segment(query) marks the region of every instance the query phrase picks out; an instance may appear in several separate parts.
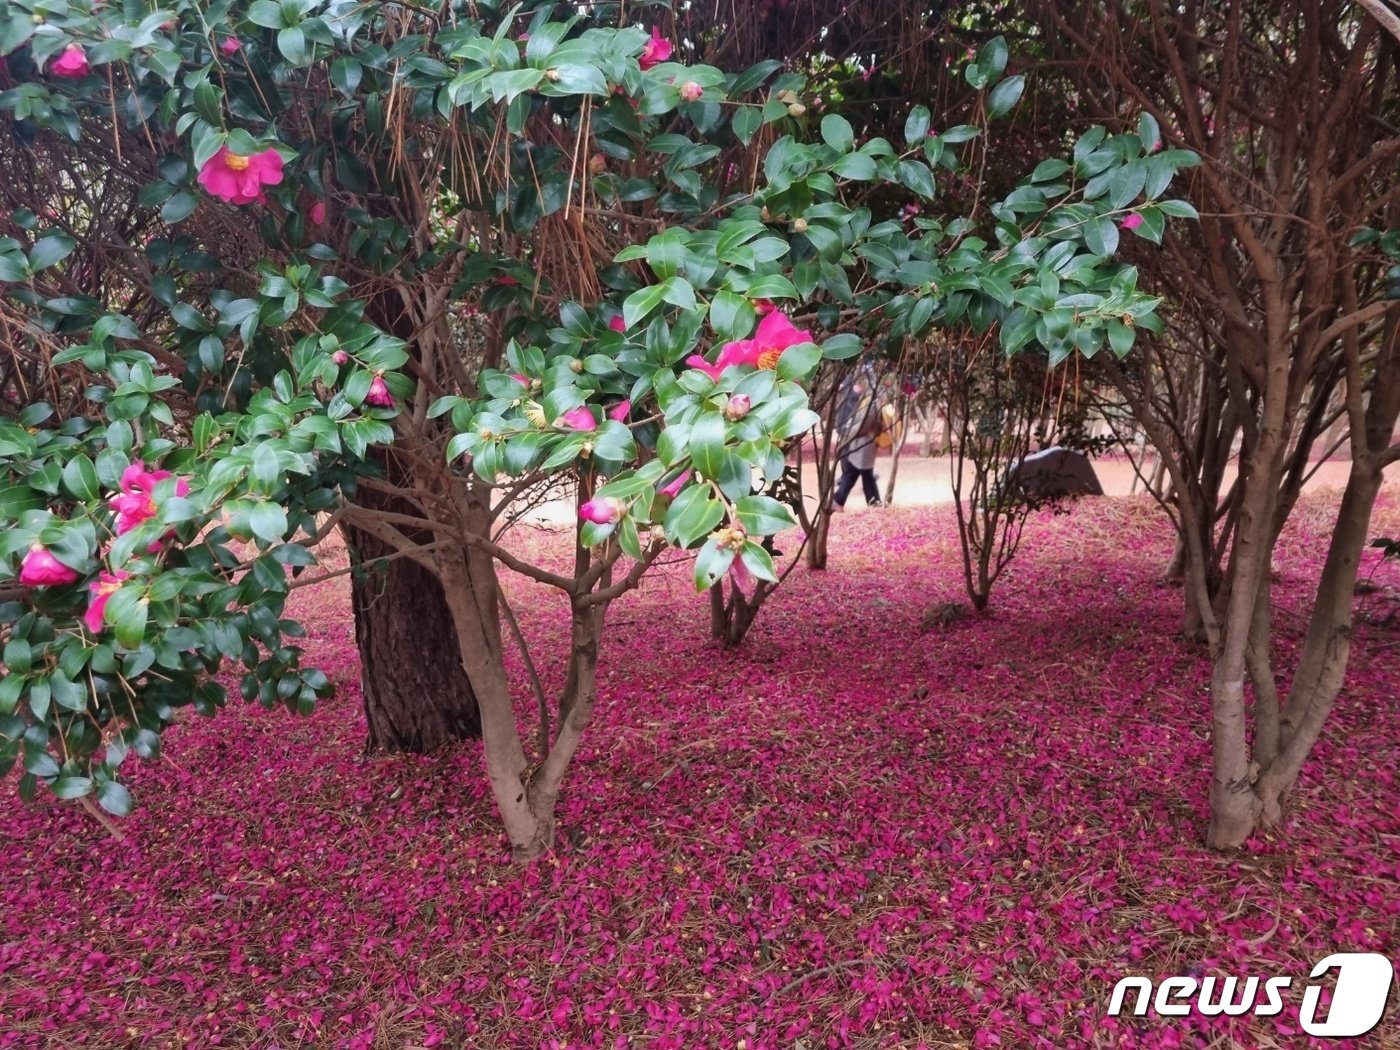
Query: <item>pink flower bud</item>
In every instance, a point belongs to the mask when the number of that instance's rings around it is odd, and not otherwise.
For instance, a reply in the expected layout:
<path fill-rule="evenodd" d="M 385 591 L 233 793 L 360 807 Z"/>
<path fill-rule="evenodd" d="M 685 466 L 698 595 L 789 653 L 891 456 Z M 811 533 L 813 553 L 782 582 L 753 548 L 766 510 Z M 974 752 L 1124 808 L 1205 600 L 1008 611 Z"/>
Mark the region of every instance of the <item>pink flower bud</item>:
<path fill-rule="evenodd" d="M 336 350 L 332 355 L 332 361 L 339 366 L 347 364 L 350 359 L 348 353 L 343 350 Z"/>
<path fill-rule="evenodd" d="M 242 46 L 237 37 L 232 36 L 228 36 L 221 41 L 219 47 L 223 54 L 228 55 L 232 55 L 240 51 Z"/>
<path fill-rule="evenodd" d="M 580 519 L 597 524 L 614 524 L 620 519 L 625 510 L 625 505 L 619 500 L 609 497 L 595 497 L 582 505 L 579 510 Z"/>
<path fill-rule="evenodd" d="M 724 411 L 725 418 L 731 421 L 737 421 L 742 419 L 749 413 L 751 404 L 750 396 L 742 394 L 735 394 L 730 397 Z"/>
<path fill-rule="evenodd" d="M 394 406 L 394 399 L 382 376 L 375 376 L 364 399 L 365 404 L 375 407 L 390 408 Z"/>
<path fill-rule="evenodd" d="M 1141 226 L 1144 220 L 1140 214 L 1134 212 L 1125 216 L 1121 222 L 1121 228 L 1128 230 L 1133 230 Z"/>
<path fill-rule="evenodd" d="M 327 207 L 324 201 L 317 200 L 312 206 L 310 210 L 310 218 L 314 225 L 322 225 L 326 222 L 327 216 Z"/>
<path fill-rule="evenodd" d="M 517 373 L 512 373 L 511 378 L 527 388 L 531 385 L 531 380 L 523 374 Z"/>
<path fill-rule="evenodd" d="M 626 332 L 626 325 L 623 316 L 619 314 L 612 317 L 609 321 L 609 326 L 611 330 L 620 333 Z"/>
<path fill-rule="evenodd" d="M 658 494 L 672 498 L 678 494 L 692 475 L 692 470 L 688 469 L 664 486 L 658 489 Z"/>
<path fill-rule="evenodd" d="M 698 101 L 704 95 L 704 89 L 696 82 L 692 81 L 688 81 L 680 87 L 679 92 L 681 99 L 688 102 Z"/>
<path fill-rule="evenodd" d="M 67 584 L 77 580 L 79 573 L 60 562 L 42 544 L 34 543 L 23 559 L 19 576 L 19 583 L 26 587 L 43 587 Z"/>
<path fill-rule="evenodd" d="M 622 422 L 626 422 L 630 413 L 631 405 L 630 400 L 624 400 L 608 411 L 608 417 L 615 421 Z"/>

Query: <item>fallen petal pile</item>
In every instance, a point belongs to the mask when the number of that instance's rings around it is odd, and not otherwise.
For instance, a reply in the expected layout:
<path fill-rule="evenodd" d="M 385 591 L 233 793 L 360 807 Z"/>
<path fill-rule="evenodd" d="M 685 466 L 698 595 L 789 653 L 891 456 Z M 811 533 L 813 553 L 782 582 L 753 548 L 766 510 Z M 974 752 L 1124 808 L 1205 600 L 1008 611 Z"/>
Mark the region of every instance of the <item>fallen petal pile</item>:
<path fill-rule="evenodd" d="M 1204 852 L 1209 718 L 1204 654 L 1176 636 L 1182 592 L 1160 580 L 1172 537 L 1147 502 L 1105 499 L 1035 519 L 988 615 L 921 630 L 922 610 L 960 597 L 955 533 L 947 508 L 849 514 L 834 522 L 828 571 L 794 573 L 737 652 L 707 643 L 708 603 L 694 597 L 682 558 L 611 610 L 597 716 L 564 789 L 557 853 L 527 870 L 510 868 L 475 744 L 434 756 L 364 756 L 353 629 L 344 582 L 296 591 L 315 654 L 340 682 L 340 696 L 304 720 L 242 708 L 171 731 L 162 761 L 141 764 L 132 784 L 142 802 L 119 844 L 75 807 L 10 804 L 0 890 L 0 1047 L 275 1047 L 815 1048 L 1316 1047 L 1297 1025 L 1301 991 L 1313 962 L 1336 950 L 1400 954 L 1400 791 L 1398 566 L 1366 557 L 1351 682 L 1301 782 L 1293 824 L 1232 856 Z M 1278 1017 L 1106 1018 L 1114 982 L 1127 975 L 1293 976 Z M 1282 647 L 1295 645 L 1335 494 L 1296 513 L 1275 563 Z M 514 577 L 507 584 L 543 668 L 567 642 L 558 602 Z M 519 537 L 564 560 L 569 533 Z M 1339 1046 L 1396 1046 L 1391 1016 L 1369 1037 Z M 533 703 L 520 673 L 519 716 L 532 728 Z M 1383 504 L 1377 534 L 1400 524 L 1392 504 Z"/>

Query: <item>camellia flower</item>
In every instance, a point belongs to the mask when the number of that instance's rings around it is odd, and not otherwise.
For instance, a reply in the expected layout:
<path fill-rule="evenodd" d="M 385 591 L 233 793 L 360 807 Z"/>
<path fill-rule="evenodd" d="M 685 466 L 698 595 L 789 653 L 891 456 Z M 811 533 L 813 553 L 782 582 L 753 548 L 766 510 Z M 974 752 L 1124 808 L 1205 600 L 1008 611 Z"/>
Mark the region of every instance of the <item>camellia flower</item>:
<path fill-rule="evenodd" d="M 658 489 L 658 493 L 667 497 L 674 498 L 692 475 L 692 469 L 686 469 L 683 473 L 666 485 Z"/>
<path fill-rule="evenodd" d="M 622 315 L 618 314 L 613 316 L 609 321 L 609 326 L 611 330 L 620 333 L 624 333 L 626 329 L 625 321 Z"/>
<path fill-rule="evenodd" d="M 276 185 L 282 181 L 284 162 L 278 150 L 271 148 L 250 156 L 240 156 L 233 153 L 225 145 L 201 167 L 197 181 L 213 196 L 232 204 L 241 205 L 262 200 L 264 185 Z"/>
<path fill-rule="evenodd" d="M 374 407 L 389 408 L 394 407 L 394 398 L 382 376 L 376 375 L 373 379 L 364 399 L 364 403 Z"/>
<path fill-rule="evenodd" d="M 597 429 L 597 423 L 590 409 L 585 406 L 580 406 L 560 416 L 559 424 L 565 428 L 580 431 L 591 431 Z"/>
<path fill-rule="evenodd" d="M 580 519 L 597 524 L 612 524 L 619 521 L 626 507 L 621 501 L 611 497 L 595 497 L 582 505 L 579 510 Z"/>
<path fill-rule="evenodd" d="M 78 573 L 61 562 L 41 544 L 35 543 L 30 548 L 22 562 L 19 577 L 20 584 L 26 587 L 43 587 L 67 584 L 77 580 Z"/>
<path fill-rule="evenodd" d="M 624 400 L 608 411 L 608 417 L 615 421 L 622 422 L 626 422 L 630 413 L 631 405 L 630 400 Z"/>
<path fill-rule="evenodd" d="M 158 510 L 153 495 L 157 483 L 173 476 L 169 471 L 157 470 L 148 470 L 140 463 L 129 465 L 123 473 L 119 483 L 120 493 L 109 501 L 109 505 L 116 515 L 115 530 L 118 535 L 125 534 L 157 514 Z M 176 480 L 176 494 L 183 497 L 189 493 L 189 483 L 184 477 Z"/>
<path fill-rule="evenodd" d="M 49 66 L 49 73 L 54 76 L 68 78 L 80 78 L 86 76 L 90 71 L 90 66 L 83 47 L 77 44 L 71 44 L 58 57 L 52 60 Z"/>
<path fill-rule="evenodd" d="M 310 218 L 313 223 L 317 225 L 321 225 L 325 223 L 327 218 L 327 208 L 325 202 L 317 200 L 312 206 L 310 210 Z"/>
<path fill-rule="evenodd" d="M 219 44 L 220 50 L 226 55 L 232 55 L 241 50 L 242 45 L 238 38 L 233 36 L 227 36 Z"/>
<path fill-rule="evenodd" d="M 94 595 L 84 615 L 84 623 L 92 634 L 99 634 L 103 628 L 105 607 L 111 595 L 120 589 L 121 582 L 128 574 L 118 569 L 115 573 L 101 572 L 98 580 L 92 582 L 89 587 Z"/>
<path fill-rule="evenodd" d="M 659 27 L 653 26 L 651 32 L 651 36 L 638 59 L 640 67 L 644 71 L 670 59 L 673 52 L 673 46 L 671 42 L 661 36 Z"/>
<path fill-rule="evenodd" d="M 751 365 L 763 369 L 774 369 L 782 353 L 791 346 L 812 341 L 810 331 L 796 329 L 785 314 L 775 310 L 762 319 L 752 339 L 736 341 L 725 344 L 715 362 L 711 364 L 700 355 L 692 355 L 685 360 L 689 366 L 699 369 L 717 380 L 726 368 L 739 365 Z"/>
<path fill-rule="evenodd" d="M 679 88 L 679 94 L 682 100 L 689 102 L 693 102 L 698 100 L 703 97 L 704 91 L 703 87 L 694 81 L 688 81 Z"/>

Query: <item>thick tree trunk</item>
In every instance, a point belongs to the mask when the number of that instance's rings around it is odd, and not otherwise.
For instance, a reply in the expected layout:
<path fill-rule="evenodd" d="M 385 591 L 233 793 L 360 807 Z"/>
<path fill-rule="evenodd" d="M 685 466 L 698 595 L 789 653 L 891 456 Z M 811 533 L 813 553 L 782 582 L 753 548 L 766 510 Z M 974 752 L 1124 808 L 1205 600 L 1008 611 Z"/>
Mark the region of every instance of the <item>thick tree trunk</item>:
<path fill-rule="evenodd" d="M 386 543 L 363 531 L 348 526 L 342 530 L 352 558 L 362 568 L 352 576 L 352 594 L 369 749 L 423 753 L 481 735 L 481 726 L 475 694 L 463 670 L 455 625 L 437 576 L 408 556 L 378 562 L 393 552 Z M 356 496 L 359 505 L 392 511 L 393 499 L 364 486 Z"/>
<path fill-rule="evenodd" d="M 355 532 L 353 542 L 367 569 L 352 580 L 352 602 L 361 667 L 361 684 L 368 730 L 368 749 L 423 753 L 481 735 L 476 698 L 463 671 L 456 630 L 437 577 L 407 557 L 373 565 L 370 561 L 388 552 L 376 549 L 377 540 Z"/>

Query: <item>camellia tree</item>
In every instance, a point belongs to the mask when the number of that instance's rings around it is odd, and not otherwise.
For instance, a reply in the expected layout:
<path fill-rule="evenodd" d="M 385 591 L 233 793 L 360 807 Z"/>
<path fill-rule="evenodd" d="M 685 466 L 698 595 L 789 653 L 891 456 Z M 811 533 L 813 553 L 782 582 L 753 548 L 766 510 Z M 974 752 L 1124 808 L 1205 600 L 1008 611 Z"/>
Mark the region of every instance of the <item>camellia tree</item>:
<path fill-rule="evenodd" d="M 793 524 L 788 508 L 762 491 L 784 472 L 784 445 L 815 423 L 805 387 L 823 361 L 849 358 L 876 332 L 920 333 L 943 319 L 997 329 L 1007 353 L 1036 340 L 1054 356 L 1128 349 L 1120 331 L 1151 324 L 1156 303 L 1113 258 L 1104 235 L 1131 208 L 1176 209 L 1159 199 L 1188 153 L 1154 153 L 1155 131 L 1084 138 L 1070 161 L 1047 161 L 995 209 L 995 224 L 881 219 L 857 199 L 874 182 L 936 196 L 936 173 L 986 136 L 973 124 L 931 135 L 926 112 L 914 111 L 901 149 L 831 114 L 815 123 L 800 100 L 804 81 L 769 64 L 738 74 L 674 63 L 663 32 L 477 3 L 432 11 L 304 0 L 175 4 L 155 12 L 65 0 L 23 0 L 0 13 L 0 108 L 18 145 L 8 164 L 51 194 L 51 213 L 16 207 L 0 245 L 0 299 L 21 366 L 7 391 L 16 413 L 0 426 L 4 665 L 0 688 L 0 761 L 24 765 L 19 789 L 130 809 L 118 772 L 130 751 L 149 756 L 182 705 L 210 714 L 226 701 L 215 672 L 241 661 L 244 699 L 306 711 L 330 688 L 325 675 L 304 665 L 285 606 L 290 580 L 332 528 L 347 527 L 439 580 L 480 715 L 486 768 L 515 858 L 535 858 L 553 842 L 555 799 L 592 713 L 605 611 L 668 549 L 693 550 L 695 587 L 776 576 L 763 541 Z M 511 700 L 500 625 L 515 622 L 496 579 L 501 565 L 559 592 L 571 626 L 562 696 L 540 705 L 539 745 L 529 754 Z M 577 542 L 571 567 L 529 562 L 501 526 L 540 484 L 566 482 L 577 497 Z M 1022 90 L 997 39 L 968 67 L 989 118 L 1010 111 Z M 485 312 L 500 335 L 477 364 L 464 361 L 452 318 L 465 307 Z M 615 259 L 602 269 L 574 266 L 568 289 L 544 281 L 550 258 L 601 243 Z M 749 149 L 763 161 L 740 183 L 726 156 Z"/>

